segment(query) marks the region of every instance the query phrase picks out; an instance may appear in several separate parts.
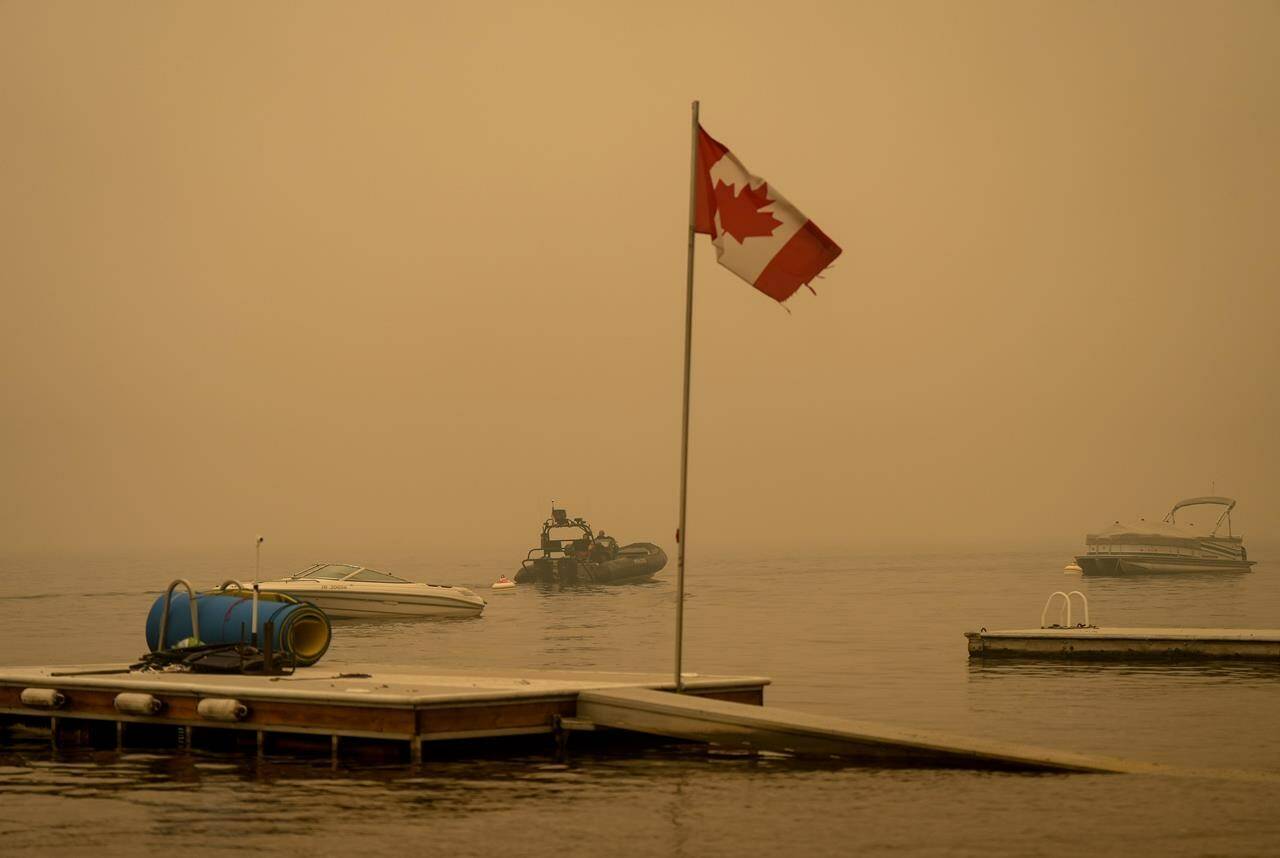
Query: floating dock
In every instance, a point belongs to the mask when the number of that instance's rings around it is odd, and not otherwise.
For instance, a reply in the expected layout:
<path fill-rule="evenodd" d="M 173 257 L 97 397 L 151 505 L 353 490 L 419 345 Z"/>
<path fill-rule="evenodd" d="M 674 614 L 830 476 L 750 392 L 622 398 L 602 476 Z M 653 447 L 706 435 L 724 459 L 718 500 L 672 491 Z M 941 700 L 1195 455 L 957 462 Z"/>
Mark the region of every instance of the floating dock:
<path fill-rule="evenodd" d="M 564 752 L 571 734 L 590 732 L 595 748 L 654 736 L 709 745 L 830 758 L 868 765 L 1072 772 L 1114 772 L 1148 770 L 1140 764 L 903 729 L 763 707 L 766 677 L 685 675 L 685 693 L 675 694 L 670 678 L 643 674 L 556 672 L 527 672 L 516 675 L 469 671 L 422 672 L 402 667 L 302 668 L 287 676 L 133 671 L 119 665 L 84 665 L 71 667 L 0 669 L 0 726 L 47 731 L 53 746 L 84 744 L 100 747 L 165 747 L 236 750 L 266 754 L 320 750 L 334 757 L 372 750 L 416 764 L 435 755 L 465 749 L 491 753 L 510 746 L 497 740 L 550 735 L 558 752 Z"/>
<path fill-rule="evenodd" d="M 1196 628 L 1105 628 L 1081 626 L 966 632 L 970 658 L 1018 657 L 1029 658 L 1148 660 L 1237 659 L 1280 662 L 1280 630 Z"/>
<path fill-rule="evenodd" d="M 421 760 L 424 743 L 555 733 L 561 718 L 574 718 L 581 690 L 617 687 L 671 687 L 671 682 L 651 674 L 529 672 L 516 676 L 470 671 L 419 671 L 405 667 L 301 668 L 287 676 L 169 672 L 132 672 L 120 665 L 86 665 L 55 668 L 0 669 L 0 721 L 46 720 L 55 746 L 65 735 L 100 745 L 104 726 L 110 729 L 118 746 L 128 746 L 132 740 L 154 742 L 156 729 L 167 729 L 179 746 L 231 731 L 269 754 L 280 739 L 314 736 L 330 742 L 335 754 L 342 739 L 392 742 L 407 747 L 411 760 Z M 762 704 L 765 677 L 687 677 L 687 692 L 747 704 Z"/>

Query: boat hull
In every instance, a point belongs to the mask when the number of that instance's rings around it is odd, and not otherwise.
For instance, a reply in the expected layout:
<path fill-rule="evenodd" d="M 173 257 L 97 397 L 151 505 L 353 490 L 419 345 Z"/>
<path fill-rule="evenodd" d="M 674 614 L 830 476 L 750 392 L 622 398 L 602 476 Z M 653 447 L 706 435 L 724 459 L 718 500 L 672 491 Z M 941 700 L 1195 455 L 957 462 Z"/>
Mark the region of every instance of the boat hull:
<path fill-rule="evenodd" d="M 340 590 L 306 591 L 298 589 L 268 588 L 264 586 L 263 591 L 284 593 L 316 606 L 333 619 L 411 617 L 473 617 L 481 614 L 486 603 L 442 595 L 418 596 L 413 594 L 355 593 Z"/>
<path fill-rule="evenodd" d="M 1255 565 L 1253 561 L 1222 558 L 1165 557 L 1146 555 L 1082 555 L 1075 558 L 1084 575 L 1112 575 L 1147 574 L 1248 572 Z"/>
<path fill-rule="evenodd" d="M 615 559 L 598 563 L 578 562 L 570 558 L 544 558 L 529 562 L 515 574 L 516 583 L 601 584 L 635 583 L 649 580 L 666 565 L 667 556 L 661 548 L 649 543 L 635 543 L 623 547 Z"/>

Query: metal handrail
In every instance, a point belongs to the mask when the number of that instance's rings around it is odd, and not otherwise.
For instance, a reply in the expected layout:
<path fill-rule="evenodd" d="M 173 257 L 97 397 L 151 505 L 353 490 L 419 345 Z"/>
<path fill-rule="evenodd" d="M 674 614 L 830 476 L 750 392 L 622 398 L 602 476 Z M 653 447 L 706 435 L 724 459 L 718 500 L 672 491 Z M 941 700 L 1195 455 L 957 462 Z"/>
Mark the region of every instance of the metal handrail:
<path fill-rule="evenodd" d="M 1067 594 L 1068 604 L 1070 605 L 1071 596 L 1079 596 L 1081 600 L 1083 611 L 1083 622 L 1075 627 L 1082 627 L 1086 628 L 1091 626 L 1089 618 L 1089 610 L 1087 597 L 1084 593 L 1078 590 L 1074 590 Z"/>
<path fill-rule="evenodd" d="M 1058 591 L 1053 592 L 1048 598 L 1042 611 L 1040 623 L 1040 629 L 1053 628 L 1092 628 L 1089 617 L 1089 609 L 1087 596 L 1081 591 L 1074 590 L 1069 593 Z M 1059 624 L 1047 625 L 1047 617 L 1056 597 L 1062 597 L 1062 611 Z M 1081 601 L 1083 616 L 1083 623 L 1073 623 L 1073 600 L 1074 596 L 1079 596 Z"/>
<path fill-rule="evenodd" d="M 1056 627 L 1067 628 L 1071 628 L 1071 601 L 1069 596 L 1063 591 L 1056 591 L 1051 594 L 1046 602 L 1042 612 L 1040 624 L 1041 629 Z M 1063 613 L 1060 618 L 1065 617 L 1064 622 L 1054 626 L 1050 626 L 1046 624 L 1047 615 L 1052 604 L 1055 598 L 1060 596 L 1063 600 Z"/>
<path fill-rule="evenodd" d="M 157 645 L 157 652 L 167 649 L 167 639 L 170 607 L 173 590 L 180 584 L 186 587 L 189 598 L 189 605 L 191 617 L 192 637 L 199 641 L 199 624 L 195 593 L 191 584 L 185 579 L 175 579 L 168 586 L 165 593 Z"/>

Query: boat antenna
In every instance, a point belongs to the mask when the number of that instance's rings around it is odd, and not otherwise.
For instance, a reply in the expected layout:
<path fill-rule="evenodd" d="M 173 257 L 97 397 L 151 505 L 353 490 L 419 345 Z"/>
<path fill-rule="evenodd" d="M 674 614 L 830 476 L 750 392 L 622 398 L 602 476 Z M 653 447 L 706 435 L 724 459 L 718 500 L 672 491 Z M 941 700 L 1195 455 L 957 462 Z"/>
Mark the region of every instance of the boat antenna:
<path fill-rule="evenodd" d="M 259 535 L 256 540 L 255 549 L 255 582 L 260 580 L 260 559 L 261 545 L 265 540 L 265 536 Z"/>

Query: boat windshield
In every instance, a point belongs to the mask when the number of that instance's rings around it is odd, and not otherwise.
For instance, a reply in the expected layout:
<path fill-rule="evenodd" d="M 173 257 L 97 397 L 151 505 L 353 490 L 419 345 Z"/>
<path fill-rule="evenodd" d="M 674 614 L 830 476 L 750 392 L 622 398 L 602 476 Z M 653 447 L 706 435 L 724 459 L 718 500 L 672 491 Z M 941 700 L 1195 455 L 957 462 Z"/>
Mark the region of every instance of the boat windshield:
<path fill-rule="evenodd" d="M 318 565 L 293 577 L 300 579 L 313 579 L 338 580 L 348 577 L 353 571 L 358 571 L 360 567 L 348 565 L 332 564 Z"/>
<path fill-rule="evenodd" d="M 390 584 L 407 584 L 411 582 L 393 575 L 375 570 L 369 569 L 360 569 L 360 570 L 346 578 L 347 581 L 360 582 Z"/>

